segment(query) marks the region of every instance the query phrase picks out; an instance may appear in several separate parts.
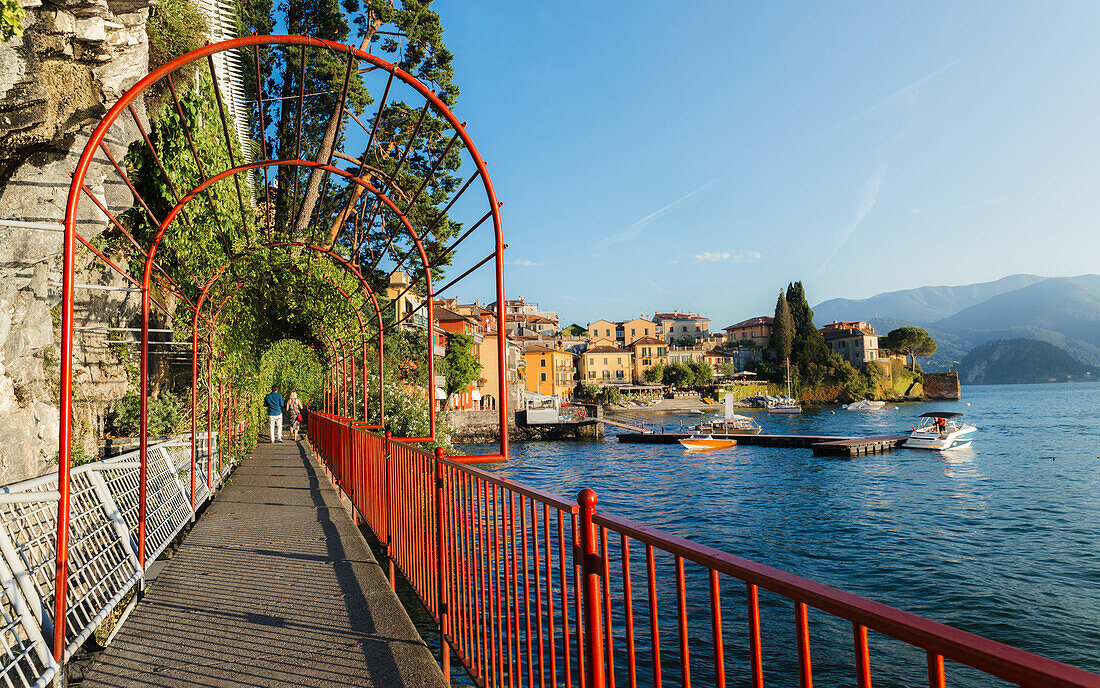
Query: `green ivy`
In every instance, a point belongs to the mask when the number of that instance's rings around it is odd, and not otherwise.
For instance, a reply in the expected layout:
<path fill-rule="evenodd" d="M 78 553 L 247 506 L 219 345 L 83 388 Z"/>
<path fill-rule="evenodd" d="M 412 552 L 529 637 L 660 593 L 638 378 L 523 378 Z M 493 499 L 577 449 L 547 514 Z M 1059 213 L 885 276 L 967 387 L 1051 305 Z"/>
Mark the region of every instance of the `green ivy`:
<path fill-rule="evenodd" d="M 5 42 L 9 40 L 14 36 L 22 36 L 24 31 L 23 22 L 25 15 L 25 11 L 18 0 L 0 0 L 0 34 Z"/>

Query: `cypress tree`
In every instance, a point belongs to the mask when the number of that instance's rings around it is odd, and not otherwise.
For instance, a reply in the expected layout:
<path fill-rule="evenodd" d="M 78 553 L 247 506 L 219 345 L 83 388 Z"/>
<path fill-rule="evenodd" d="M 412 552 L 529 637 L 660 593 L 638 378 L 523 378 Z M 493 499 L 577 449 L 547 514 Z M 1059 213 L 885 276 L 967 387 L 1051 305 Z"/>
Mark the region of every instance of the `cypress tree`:
<path fill-rule="evenodd" d="M 787 299 L 781 289 L 778 297 L 775 309 L 770 345 L 779 361 L 787 360 L 791 354 L 794 329 L 791 311 Z"/>
<path fill-rule="evenodd" d="M 823 337 L 814 324 L 812 311 L 806 298 L 803 286 L 800 281 L 788 286 L 786 297 L 790 311 L 794 330 L 791 348 L 791 356 L 801 370 L 805 370 L 810 364 L 824 364 L 828 362 L 830 351 Z"/>

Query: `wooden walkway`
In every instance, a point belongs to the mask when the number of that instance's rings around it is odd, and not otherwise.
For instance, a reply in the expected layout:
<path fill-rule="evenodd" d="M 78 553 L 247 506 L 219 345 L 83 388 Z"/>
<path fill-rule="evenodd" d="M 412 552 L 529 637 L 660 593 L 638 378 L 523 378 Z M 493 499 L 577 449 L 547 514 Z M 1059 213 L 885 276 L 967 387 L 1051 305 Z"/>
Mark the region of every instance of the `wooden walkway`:
<path fill-rule="evenodd" d="M 810 448 L 817 455 L 855 456 L 886 452 L 897 448 L 907 439 L 908 435 L 865 437 L 771 434 L 748 435 L 744 434 L 712 434 L 714 438 L 727 438 L 737 440 L 738 444 L 773 447 Z M 690 437 L 689 433 L 623 433 L 616 436 L 619 442 L 647 444 L 676 444 L 680 439 Z"/>
<path fill-rule="evenodd" d="M 266 443 L 266 439 L 240 466 L 144 596 L 107 650 L 96 660 L 82 684 L 84 688 L 126 688 L 140 686 L 373 686 L 445 686 L 443 676 L 334 490 L 309 455 L 306 443 Z"/>

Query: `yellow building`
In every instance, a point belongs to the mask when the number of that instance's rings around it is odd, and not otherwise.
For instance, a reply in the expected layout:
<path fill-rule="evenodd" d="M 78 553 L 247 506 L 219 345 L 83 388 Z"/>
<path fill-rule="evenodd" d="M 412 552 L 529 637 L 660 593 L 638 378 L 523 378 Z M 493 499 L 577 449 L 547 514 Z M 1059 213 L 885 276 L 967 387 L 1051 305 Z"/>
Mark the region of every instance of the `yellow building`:
<path fill-rule="evenodd" d="M 614 346 L 617 342 L 616 336 L 617 332 L 617 323 L 605 320 L 600 320 L 590 324 L 587 332 L 590 346 Z"/>
<path fill-rule="evenodd" d="M 616 384 L 629 384 L 632 379 L 632 351 L 612 346 L 590 346 L 584 353 L 580 354 L 580 367 L 582 383 L 599 385 Z"/>
<path fill-rule="evenodd" d="M 640 339 L 656 336 L 656 324 L 643 318 L 636 319 L 619 323 L 619 330 L 622 334 L 618 342 L 621 346 L 630 347 L 635 342 Z"/>
<path fill-rule="evenodd" d="M 575 384 L 574 375 L 573 354 L 539 345 L 528 345 L 523 352 L 525 366 L 526 388 L 528 392 L 545 395 L 556 395 L 562 398 L 571 398 Z"/>
<path fill-rule="evenodd" d="M 634 384 L 646 384 L 643 373 L 654 366 L 667 364 L 668 360 L 666 343 L 662 340 L 652 336 L 638 338 L 631 345 L 633 364 L 633 378 Z"/>
<path fill-rule="evenodd" d="M 657 335 L 657 324 L 643 318 L 638 318 L 630 321 L 615 321 L 599 320 L 589 325 L 588 336 L 590 345 L 599 346 L 611 345 L 626 348 L 638 339 Z"/>

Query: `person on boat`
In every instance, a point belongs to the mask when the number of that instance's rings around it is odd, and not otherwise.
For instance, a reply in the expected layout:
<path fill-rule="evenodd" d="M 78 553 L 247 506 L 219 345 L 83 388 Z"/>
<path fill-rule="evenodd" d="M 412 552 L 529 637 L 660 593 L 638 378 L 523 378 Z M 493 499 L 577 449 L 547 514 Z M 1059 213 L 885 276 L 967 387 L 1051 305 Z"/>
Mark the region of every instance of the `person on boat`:
<path fill-rule="evenodd" d="M 937 418 L 936 419 L 935 423 L 940 435 L 941 439 L 946 438 L 946 419 L 941 417 Z"/>

